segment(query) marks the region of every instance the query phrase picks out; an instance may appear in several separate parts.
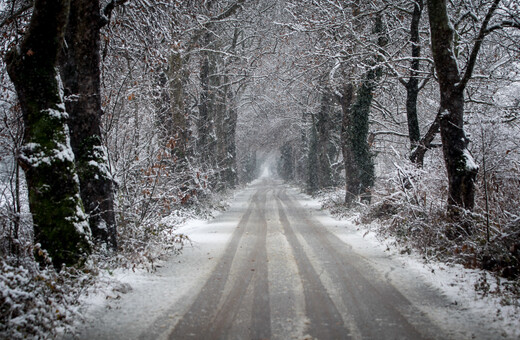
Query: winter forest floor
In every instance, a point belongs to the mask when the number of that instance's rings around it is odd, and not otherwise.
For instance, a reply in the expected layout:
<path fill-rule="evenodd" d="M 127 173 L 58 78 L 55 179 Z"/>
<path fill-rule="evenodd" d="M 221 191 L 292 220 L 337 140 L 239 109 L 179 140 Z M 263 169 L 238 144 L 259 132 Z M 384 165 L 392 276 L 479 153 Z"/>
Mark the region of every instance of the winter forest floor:
<path fill-rule="evenodd" d="M 84 318 L 73 337 L 83 339 L 177 339 L 192 336 L 196 338 L 219 338 L 324 339 L 339 338 L 364 339 L 412 338 L 467 339 L 518 339 L 520 322 L 515 303 L 504 306 L 498 297 L 483 296 L 475 291 L 475 285 L 482 280 L 482 272 L 431 261 L 427 262 L 414 252 L 402 252 L 391 239 L 378 237 L 372 226 L 352 223 L 353 218 L 338 220 L 322 209 L 322 203 L 280 182 L 264 178 L 237 192 L 228 209 L 211 221 L 191 220 L 176 231 L 188 236 L 191 242 L 181 253 L 156 264 L 157 271 L 135 270 L 120 270 L 102 273 L 95 288 L 83 294 L 81 312 Z"/>

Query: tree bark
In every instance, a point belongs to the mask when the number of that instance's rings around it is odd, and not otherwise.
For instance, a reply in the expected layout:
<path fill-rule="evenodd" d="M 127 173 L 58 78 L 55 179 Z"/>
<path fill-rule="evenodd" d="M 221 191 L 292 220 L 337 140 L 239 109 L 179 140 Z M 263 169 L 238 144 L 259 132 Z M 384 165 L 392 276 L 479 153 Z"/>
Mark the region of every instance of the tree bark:
<path fill-rule="evenodd" d="M 349 204 L 353 203 L 359 193 L 354 189 L 359 187 L 359 178 L 353 174 L 358 173 L 357 164 L 354 159 L 351 134 L 352 132 L 350 128 L 352 119 L 351 114 L 351 107 L 354 100 L 354 88 L 352 84 L 347 84 L 343 90 L 340 98 L 339 99 L 343 113 L 341 131 L 341 137 L 342 153 L 344 162 L 346 177 L 346 189 L 345 202 Z"/>
<path fill-rule="evenodd" d="M 7 70 L 15 86 L 22 109 L 25 126 L 24 144 L 19 161 L 25 172 L 29 194 L 29 205 L 33 216 L 35 242 L 48 252 L 55 267 L 60 268 L 62 264 L 71 265 L 80 263 L 90 253 L 90 230 L 80 197 L 79 184 L 74 162 L 74 156 L 69 141 L 68 118 L 63 101 L 57 72 L 58 54 L 61 49 L 70 6 L 70 0 L 36 0 L 30 24 L 20 45 L 9 52 L 6 57 Z M 37 258 L 43 262 L 42 253 L 38 251 Z"/>
<path fill-rule="evenodd" d="M 308 173 L 307 184 L 307 188 L 309 193 L 313 193 L 319 190 L 319 176 L 318 174 L 319 170 L 318 143 L 318 138 L 316 126 L 316 119 L 314 115 L 311 115 L 312 121 L 309 142 L 308 164 L 307 175 Z"/>
<path fill-rule="evenodd" d="M 409 159 L 419 167 L 422 167 L 424 162 L 424 158 L 426 151 L 432 148 L 432 143 L 439 130 L 440 114 L 440 110 L 435 119 L 425 134 L 417 143 L 416 147 L 412 151 Z"/>
<path fill-rule="evenodd" d="M 199 115 L 197 125 L 198 136 L 197 147 L 202 161 L 209 166 L 215 166 L 216 144 L 215 117 L 216 90 L 218 87 L 218 78 L 215 74 L 216 70 L 216 62 L 214 53 L 206 51 L 202 53 L 201 69 L 200 74 L 201 85 L 202 89 L 200 94 Z M 212 42 L 211 33 L 206 33 L 204 41 L 207 46 Z"/>
<path fill-rule="evenodd" d="M 332 128 L 331 126 L 332 112 L 332 97 L 329 91 L 325 89 L 321 99 L 321 106 L 316 119 L 317 142 L 318 168 L 318 185 L 320 189 L 333 185 L 333 180 L 331 162 L 329 158 L 329 147 L 331 136 L 330 136 Z"/>
<path fill-rule="evenodd" d="M 451 212 L 455 212 L 461 208 L 472 210 L 474 206 L 475 182 L 478 168 L 467 148 L 469 141 L 465 134 L 463 125 L 464 103 L 464 86 L 460 86 L 462 79 L 460 75 L 453 46 L 453 37 L 454 33 L 448 17 L 446 0 L 428 0 L 428 4 L 432 49 L 435 66 L 439 82 L 441 100 L 439 122 L 445 165 L 447 169 L 449 186 L 448 206 Z"/>
<path fill-rule="evenodd" d="M 378 80 L 382 74 L 382 68 L 376 64 L 381 60 L 375 55 L 367 62 L 374 66 L 366 70 L 360 85 L 357 90 L 355 98 L 353 98 L 353 90 L 352 85 L 347 86 L 341 102 L 343 112 L 342 131 L 342 150 L 345 163 L 346 185 L 346 203 L 351 204 L 358 196 L 363 201 L 369 203 L 371 200 L 371 194 L 370 190 L 374 183 L 375 177 L 375 171 L 373 159 L 368 138 L 369 128 L 369 116 L 371 104 Z M 377 15 L 374 21 L 373 33 L 377 36 L 377 45 L 382 49 L 387 43 L 386 30 L 381 15 Z"/>
<path fill-rule="evenodd" d="M 61 62 L 61 73 L 65 88 L 66 102 L 66 107 L 70 117 L 69 125 L 71 136 L 71 143 L 76 159 L 76 166 L 80 181 L 81 195 L 86 211 L 89 216 L 89 222 L 94 238 L 100 242 L 106 244 L 113 249 L 117 249 L 117 235 L 114 206 L 113 182 L 110 175 L 106 149 L 102 144 L 101 127 L 101 118 L 103 114 L 101 103 L 100 76 L 100 29 L 106 22 L 101 18 L 99 0 L 72 0 L 68 24 L 65 36 L 66 46 Z"/>
<path fill-rule="evenodd" d="M 360 196 L 362 201 L 370 202 L 371 198 L 370 190 L 373 185 L 375 179 L 373 158 L 368 141 L 369 123 L 369 118 L 370 108 L 376 83 L 376 70 L 368 70 L 359 88 L 354 102 L 350 110 L 350 123 L 348 127 L 350 140 L 349 144 L 352 148 L 351 153 L 353 162 L 355 162 L 355 168 L 353 172 L 347 174 L 347 177 L 353 177 L 349 180 L 351 184 L 348 191 L 355 196 Z"/>
<path fill-rule="evenodd" d="M 417 102 L 419 91 L 419 79 L 420 61 L 419 59 L 421 51 L 420 43 L 419 26 L 423 8 L 423 0 L 417 0 L 414 4 L 414 10 L 412 16 L 410 31 L 410 41 L 412 44 L 412 59 L 411 64 L 410 77 L 408 81 L 405 85 L 407 92 L 407 97 L 406 104 L 408 128 L 411 147 L 412 150 L 417 147 L 420 139 L 420 131 L 417 112 Z"/>
<path fill-rule="evenodd" d="M 170 92 L 171 118 L 171 126 L 170 137 L 173 137 L 175 142 L 174 149 L 174 156 L 179 160 L 184 159 L 187 155 L 188 133 L 188 129 L 184 103 L 184 90 L 185 80 L 182 55 L 180 51 L 177 51 L 170 56 L 168 77 L 170 83 L 169 88 Z"/>
<path fill-rule="evenodd" d="M 222 120 L 222 135 L 216 136 L 223 141 L 224 149 L 224 153 L 221 160 L 221 165 L 223 169 L 223 179 L 229 188 L 234 188 L 238 183 L 238 178 L 236 170 L 236 128 L 238 116 L 236 108 L 234 106 L 234 95 L 232 87 L 229 82 L 229 77 L 225 76 L 224 79 L 224 98 L 225 102 L 223 114 L 224 116 Z"/>

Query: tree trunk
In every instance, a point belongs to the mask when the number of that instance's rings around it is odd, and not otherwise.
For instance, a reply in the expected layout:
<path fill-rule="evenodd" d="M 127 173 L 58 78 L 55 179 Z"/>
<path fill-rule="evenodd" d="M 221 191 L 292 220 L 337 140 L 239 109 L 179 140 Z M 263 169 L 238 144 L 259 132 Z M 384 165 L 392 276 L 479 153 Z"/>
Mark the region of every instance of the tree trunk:
<path fill-rule="evenodd" d="M 222 135 L 217 137 L 223 140 L 225 153 L 222 160 L 221 159 L 223 170 L 223 179 L 226 184 L 227 182 L 228 187 L 233 188 L 238 184 L 238 178 L 236 170 L 236 128 L 238 116 L 236 108 L 234 106 L 234 95 L 232 87 L 229 83 L 229 78 L 224 76 L 225 87 L 224 85 L 225 111 L 223 112 L 224 116 L 222 123 Z"/>
<path fill-rule="evenodd" d="M 375 55 L 373 59 L 367 61 L 375 66 L 367 70 L 354 98 L 352 85 L 347 86 L 341 102 L 343 112 L 342 129 L 342 150 L 345 163 L 346 185 L 346 203 L 350 204 L 359 196 L 362 201 L 370 203 L 371 199 L 371 194 L 370 190 L 374 183 L 375 177 L 375 171 L 373 159 L 368 139 L 369 125 L 369 114 L 374 92 L 376 88 L 377 80 L 382 76 L 382 68 L 376 65 L 378 59 Z M 387 43 L 386 31 L 380 14 L 375 19 L 373 33 L 377 35 L 377 43 L 380 48 L 384 47 Z"/>
<path fill-rule="evenodd" d="M 351 132 L 352 133 L 350 128 L 352 119 L 351 114 L 351 108 L 354 97 L 354 89 L 352 84 L 348 84 L 344 89 L 341 97 L 339 98 L 343 114 L 341 130 L 341 137 L 342 153 L 344 162 L 346 177 L 346 189 L 345 202 L 349 204 L 353 203 L 357 196 L 357 190 L 354 189 L 359 187 L 359 178 L 353 174 L 358 173 L 357 164 L 354 160 Z"/>
<path fill-rule="evenodd" d="M 101 118 L 103 114 L 101 103 L 100 76 L 100 29 L 105 24 L 100 14 L 99 0 L 72 0 L 69 20 L 65 36 L 66 44 L 65 52 L 61 61 L 61 72 L 65 90 L 67 111 L 70 116 L 69 124 L 71 136 L 71 143 L 76 159 L 76 166 L 80 181 L 81 195 L 86 211 L 89 216 L 89 222 L 94 238 L 113 249 L 117 249 L 117 235 L 114 208 L 113 182 L 110 175 L 106 149 L 102 144 L 101 127 Z"/>
<path fill-rule="evenodd" d="M 432 148 L 432 143 L 436 135 L 439 131 L 440 111 L 428 130 L 422 138 L 417 142 L 417 146 L 413 149 L 409 159 L 419 167 L 422 167 L 424 162 L 424 158 L 426 151 Z"/>
<path fill-rule="evenodd" d="M 331 162 L 329 158 L 329 148 L 331 136 L 330 136 L 332 128 L 331 126 L 332 106 L 332 101 L 331 94 L 325 89 L 321 99 L 321 105 L 320 110 L 316 118 L 318 165 L 318 184 L 320 189 L 334 185 L 333 184 L 332 171 Z"/>
<path fill-rule="evenodd" d="M 202 161 L 209 166 L 215 166 L 216 144 L 215 117 L 216 90 L 218 87 L 218 78 L 215 74 L 216 70 L 216 63 L 214 53 L 206 51 L 202 53 L 202 61 L 200 75 L 202 91 L 201 89 L 199 108 L 199 115 L 197 125 L 198 136 L 197 147 Z M 211 33 L 207 33 L 204 40 L 206 44 L 211 44 Z"/>
<path fill-rule="evenodd" d="M 308 176 L 307 181 L 307 188 L 309 193 L 313 193 L 319 190 L 319 178 L 318 173 L 319 169 L 318 144 L 318 139 L 315 118 L 312 114 L 312 121 L 309 142 L 308 164 L 308 168 L 307 172 Z"/>
<path fill-rule="evenodd" d="M 373 97 L 373 91 L 375 90 L 376 74 L 376 70 L 368 70 L 361 85 L 358 89 L 355 101 L 350 109 L 350 123 L 348 127 L 350 140 L 349 144 L 352 148 L 351 153 L 353 162 L 355 162 L 355 170 L 346 175 L 352 177 L 350 180 L 351 185 L 348 191 L 355 196 L 360 196 L 362 201 L 370 202 L 371 198 L 370 190 L 373 185 L 375 176 L 373 158 L 368 141 L 370 107 Z"/>
<path fill-rule="evenodd" d="M 24 144 L 19 161 L 25 172 L 29 194 L 29 205 L 33 216 L 35 242 L 40 243 L 42 248 L 48 251 L 56 268 L 60 268 L 62 264 L 71 265 L 80 263 L 90 251 L 90 231 L 80 198 L 79 183 L 74 162 L 74 155 L 70 146 L 66 112 L 60 88 L 59 79 L 56 69 L 58 54 L 62 47 L 70 4 L 69 0 L 36 0 L 29 28 L 26 32 L 21 45 L 11 50 L 6 57 L 7 70 L 15 86 L 22 109 L 25 126 Z M 41 253 L 38 251 L 37 258 L 42 261 Z"/>
<path fill-rule="evenodd" d="M 419 58 L 421 54 L 419 25 L 423 8 L 423 0 L 417 0 L 414 4 L 414 10 L 412 16 L 410 31 L 410 40 L 412 44 L 412 57 L 410 75 L 409 81 L 405 84 L 407 92 L 407 97 L 406 104 L 408 128 L 411 147 L 412 150 L 416 148 L 420 139 L 420 131 L 417 112 L 417 102 L 419 91 L 419 78 L 420 62 Z"/>
<path fill-rule="evenodd" d="M 450 211 L 455 212 L 458 208 L 473 209 L 474 205 L 475 183 L 478 167 L 475 163 L 467 148 L 469 141 L 464 132 L 463 124 L 464 104 L 464 87 L 460 85 L 462 80 L 459 71 L 453 47 L 453 37 L 454 33 L 448 17 L 446 4 L 446 0 L 428 0 L 428 4 L 432 49 L 435 66 L 439 81 L 441 99 L 440 106 L 440 118 L 439 122 L 444 158 L 448 174 L 449 190 L 448 204 Z"/>
<path fill-rule="evenodd" d="M 175 142 L 174 149 L 174 155 L 179 161 L 186 157 L 188 138 L 188 132 L 187 121 L 185 113 L 184 98 L 184 88 L 185 80 L 183 66 L 183 59 L 180 51 L 176 51 L 176 53 L 172 54 L 169 61 L 169 81 L 170 83 L 169 87 L 171 95 L 170 103 L 171 105 L 171 126 L 170 137 L 173 137 Z"/>

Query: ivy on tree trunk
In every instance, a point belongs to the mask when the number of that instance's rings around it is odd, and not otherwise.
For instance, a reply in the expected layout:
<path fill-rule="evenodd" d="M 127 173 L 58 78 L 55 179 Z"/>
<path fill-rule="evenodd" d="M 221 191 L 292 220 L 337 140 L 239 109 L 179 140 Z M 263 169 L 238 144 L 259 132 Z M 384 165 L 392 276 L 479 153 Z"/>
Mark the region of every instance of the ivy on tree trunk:
<path fill-rule="evenodd" d="M 345 200 L 347 204 L 352 203 L 359 196 L 363 202 L 371 202 L 371 189 L 374 183 L 375 177 L 375 172 L 373 155 L 370 149 L 369 134 L 369 117 L 371 104 L 378 80 L 382 74 L 382 67 L 377 65 L 378 59 L 374 56 L 374 60 L 368 62 L 374 65 L 366 71 L 354 99 L 352 86 L 347 86 L 341 102 L 343 112 L 342 131 L 342 150 L 345 164 L 346 182 L 346 195 Z M 382 48 L 387 44 L 386 29 L 380 14 L 375 19 L 373 32 L 377 37 L 377 45 Z"/>
<path fill-rule="evenodd" d="M 70 5 L 70 0 L 36 0 L 30 24 L 20 45 L 9 52 L 6 57 L 7 70 L 15 86 L 21 106 L 25 128 L 24 145 L 18 161 L 25 172 L 29 194 L 29 204 L 33 217 L 35 242 L 41 244 L 41 248 L 47 250 L 55 267 L 60 268 L 62 264 L 71 265 L 80 263 L 90 252 L 90 230 L 80 197 L 78 177 L 75 168 L 74 155 L 71 149 L 67 122 L 68 117 L 62 97 L 57 70 L 57 58 L 62 46 Z M 37 259 L 43 260 L 42 253 L 36 252 Z"/>

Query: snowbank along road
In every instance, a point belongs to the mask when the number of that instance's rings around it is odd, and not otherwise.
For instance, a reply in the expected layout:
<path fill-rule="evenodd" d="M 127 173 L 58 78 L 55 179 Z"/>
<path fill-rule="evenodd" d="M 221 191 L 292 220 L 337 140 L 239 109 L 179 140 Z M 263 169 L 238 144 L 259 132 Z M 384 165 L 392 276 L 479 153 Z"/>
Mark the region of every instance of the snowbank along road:
<path fill-rule="evenodd" d="M 101 307 L 93 311 L 81 338 L 198 339 L 498 339 L 498 332 L 487 328 L 467 311 L 462 310 L 445 296 L 382 251 L 366 248 L 362 244 L 364 240 L 352 231 L 355 227 L 341 228 L 314 206 L 305 203 L 305 199 L 298 191 L 266 178 L 238 194 L 230 209 L 211 222 L 186 227 L 185 231 L 195 244 L 160 270 L 157 278 L 149 278 L 133 284 L 135 289 L 122 297 L 110 310 Z"/>

